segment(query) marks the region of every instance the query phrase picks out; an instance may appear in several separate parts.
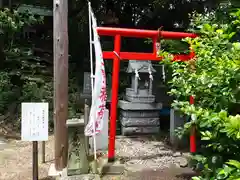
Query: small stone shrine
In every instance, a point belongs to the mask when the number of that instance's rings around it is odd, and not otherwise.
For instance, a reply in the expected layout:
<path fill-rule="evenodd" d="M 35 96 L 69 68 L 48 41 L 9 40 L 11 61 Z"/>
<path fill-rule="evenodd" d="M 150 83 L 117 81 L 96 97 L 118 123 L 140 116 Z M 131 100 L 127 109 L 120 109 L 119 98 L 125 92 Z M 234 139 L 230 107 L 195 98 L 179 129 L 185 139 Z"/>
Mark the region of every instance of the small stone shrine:
<path fill-rule="evenodd" d="M 162 107 L 161 103 L 155 103 L 155 97 L 152 92 L 153 84 L 153 77 L 152 73 L 156 72 L 152 65 L 151 61 L 142 61 L 130 60 L 127 69 L 127 73 L 131 74 L 131 87 L 126 88 L 125 100 L 119 100 L 120 116 L 120 120 L 122 132 L 122 135 L 145 134 L 151 134 L 158 133 L 160 129 L 160 125 L 159 114 Z"/>

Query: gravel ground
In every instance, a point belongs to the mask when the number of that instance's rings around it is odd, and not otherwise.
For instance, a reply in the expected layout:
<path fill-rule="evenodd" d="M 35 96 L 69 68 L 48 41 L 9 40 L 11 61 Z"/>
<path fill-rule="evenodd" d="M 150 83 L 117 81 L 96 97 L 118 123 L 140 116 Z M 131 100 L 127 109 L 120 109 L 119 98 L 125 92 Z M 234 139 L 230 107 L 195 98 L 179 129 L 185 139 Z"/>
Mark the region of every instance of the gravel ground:
<path fill-rule="evenodd" d="M 136 179 L 141 180 L 169 180 L 173 179 L 180 180 L 187 179 L 184 177 L 176 178 L 175 174 L 182 174 L 182 171 L 179 172 L 179 168 L 180 164 L 184 162 L 185 158 L 182 158 L 181 153 L 177 152 L 173 152 L 164 142 L 164 140 L 160 141 L 153 137 L 142 137 L 132 138 L 120 137 L 116 139 L 116 154 L 125 164 L 127 169 L 129 167 L 129 172 L 136 171 L 135 173 L 127 173 L 128 177 L 122 176 L 107 176 L 102 179 L 107 180 L 132 180 Z M 0 180 L 28 180 L 32 179 L 32 144 L 28 142 L 22 142 L 17 140 L 13 140 L 8 142 L 6 147 L 3 149 L 0 148 Z M 49 167 L 53 160 L 54 140 L 53 136 L 49 136 L 49 140 L 46 144 L 46 159 L 47 163 L 43 164 L 39 162 L 39 180 L 51 180 L 47 176 L 48 171 Z M 41 150 L 39 147 L 39 161 L 41 160 Z"/>
<path fill-rule="evenodd" d="M 131 137 L 133 138 L 125 137 L 120 137 L 116 139 L 116 153 L 128 166 L 137 165 L 142 165 L 149 168 L 154 169 L 163 169 L 168 168 L 173 165 L 177 166 L 175 167 L 185 166 L 187 165 L 183 163 L 186 163 L 186 159 L 182 157 L 182 153 L 178 152 L 174 152 L 167 144 L 166 146 L 166 139 L 164 139 L 158 140 L 156 137 L 152 136 L 144 136 L 142 137 Z"/>
<path fill-rule="evenodd" d="M 125 163 L 126 170 L 125 177 L 118 177 L 119 179 L 134 180 L 189 180 L 193 175 L 192 170 L 186 167 L 187 165 L 187 160 L 184 156 L 188 155 L 186 153 L 176 152 L 172 150 L 172 148 L 167 145 L 167 139 L 163 137 L 159 139 L 153 136 L 145 136 L 140 137 L 134 137 L 130 138 L 124 137 L 120 137 L 116 139 L 116 155 L 122 159 Z"/>

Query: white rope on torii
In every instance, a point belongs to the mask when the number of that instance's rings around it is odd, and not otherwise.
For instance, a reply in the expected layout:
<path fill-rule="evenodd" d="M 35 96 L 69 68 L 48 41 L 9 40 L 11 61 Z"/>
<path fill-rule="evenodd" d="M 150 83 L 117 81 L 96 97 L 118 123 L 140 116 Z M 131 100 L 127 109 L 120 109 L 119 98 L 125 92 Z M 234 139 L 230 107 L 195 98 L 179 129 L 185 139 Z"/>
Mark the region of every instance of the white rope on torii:
<path fill-rule="evenodd" d="M 163 65 L 162 63 L 162 79 L 164 83 L 166 80 L 165 67 L 164 63 Z"/>

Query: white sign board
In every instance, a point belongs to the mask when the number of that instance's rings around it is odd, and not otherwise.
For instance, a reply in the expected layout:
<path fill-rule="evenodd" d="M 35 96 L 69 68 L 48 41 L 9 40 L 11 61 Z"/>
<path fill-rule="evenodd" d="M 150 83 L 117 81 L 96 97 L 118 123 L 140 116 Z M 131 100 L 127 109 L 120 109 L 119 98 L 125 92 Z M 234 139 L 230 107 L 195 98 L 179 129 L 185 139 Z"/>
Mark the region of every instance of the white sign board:
<path fill-rule="evenodd" d="M 48 103 L 22 103 L 21 108 L 21 137 L 22 141 L 47 141 L 48 139 L 48 118 L 49 114 L 48 109 Z"/>

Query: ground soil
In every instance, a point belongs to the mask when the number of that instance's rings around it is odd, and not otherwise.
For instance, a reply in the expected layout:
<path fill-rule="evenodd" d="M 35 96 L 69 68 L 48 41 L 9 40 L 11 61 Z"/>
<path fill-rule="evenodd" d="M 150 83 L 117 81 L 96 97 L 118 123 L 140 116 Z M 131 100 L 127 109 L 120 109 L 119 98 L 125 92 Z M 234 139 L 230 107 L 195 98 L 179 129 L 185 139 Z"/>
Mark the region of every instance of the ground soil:
<path fill-rule="evenodd" d="M 120 156 L 124 158 L 126 163 L 135 164 L 139 163 L 144 164 L 149 167 L 149 168 L 140 172 L 132 173 L 127 176 L 108 176 L 101 178 L 104 180 L 136 180 L 183 180 L 190 179 L 192 172 L 188 169 L 182 168 L 180 173 L 178 169 L 162 166 L 168 164 L 168 162 L 173 163 L 175 158 L 167 154 L 166 157 L 160 156 L 158 158 L 158 154 L 165 153 L 167 151 L 172 151 L 169 149 L 164 149 L 165 147 L 162 142 L 152 141 L 154 140 L 148 141 L 146 138 L 143 142 L 138 139 L 121 138 L 116 140 L 117 149 L 116 153 Z M 6 145 L 0 145 L 0 180 L 32 180 L 32 144 L 29 142 L 23 142 L 19 140 L 9 138 L 14 136 L 10 135 L 4 136 L 7 137 Z M 54 137 L 51 135 L 46 143 L 46 153 L 45 155 L 46 163 L 41 163 L 42 156 L 41 143 L 39 143 L 39 180 L 52 180 L 48 176 L 48 172 L 50 164 L 54 162 Z M 16 138 L 20 136 L 15 134 Z M 128 156 L 134 157 L 129 159 Z"/>
<path fill-rule="evenodd" d="M 32 178 L 32 143 L 28 142 L 23 142 L 19 140 L 8 140 L 6 145 L 1 145 L 6 147 L 0 148 L 0 180 L 31 180 Z M 49 140 L 46 144 L 46 163 L 42 163 L 41 160 L 42 156 L 41 149 L 41 143 L 39 143 L 39 180 L 50 180 L 50 178 L 48 178 L 48 171 L 49 167 L 53 160 L 53 136 L 49 136 Z"/>

